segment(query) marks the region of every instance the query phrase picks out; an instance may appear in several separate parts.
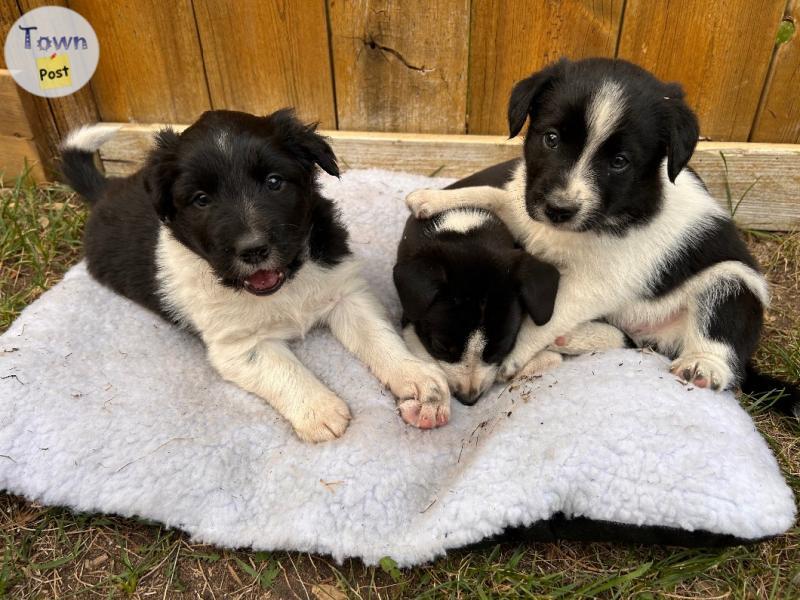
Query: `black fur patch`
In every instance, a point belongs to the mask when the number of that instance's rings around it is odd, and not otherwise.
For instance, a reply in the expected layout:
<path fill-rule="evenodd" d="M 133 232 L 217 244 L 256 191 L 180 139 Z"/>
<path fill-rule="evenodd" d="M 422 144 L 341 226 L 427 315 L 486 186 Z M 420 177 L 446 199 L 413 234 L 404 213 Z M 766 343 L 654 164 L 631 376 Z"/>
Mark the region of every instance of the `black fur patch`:
<path fill-rule="evenodd" d="M 746 287 L 742 285 L 739 289 L 728 295 L 722 300 L 713 304 L 707 296 L 699 298 L 699 303 L 709 315 L 708 324 L 706 334 L 710 339 L 724 343 L 735 351 L 734 362 L 729 365 L 734 373 L 735 378 L 734 385 L 741 383 L 745 373 L 745 367 L 756 348 L 759 340 L 763 324 L 763 306 L 757 296 Z"/>
<path fill-rule="evenodd" d="M 712 220 L 713 224 L 699 235 L 685 238 L 681 250 L 662 266 L 658 274 L 650 284 L 650 298 L 657 298 L 667 294 L 679 287 L 689 279 L 709 267 L 724 261 L 739 261 L 758 271 L 758 265 L 748 250 L 731 220 L 723 217 Z"/>
<path fill-rule="evenodd" d="M 482 358 L 486 364 L 500 364 L 512 349 L 525 314 L 529 313 L 539 322 L 547 322 L 552 312 L 558 285 L 558 271 L 550 265 L 539 261 L 516 247 L 510 233 L 496 218 L 489 216 L 481 226 L 464 233 L 453 231 L 437 231 L 436 226 L 448 213 L 444 213 L 429 221 L 408 219 L 398 251 L 398 259 L 394 271 L 394 280 L 402 303 L 404 326 L 411 323 L 429 354 L 438 360 L 455 363 L 461 359 L 470 336 L 480 330 L 487 339 Z"/>
<path fill-rule="evenodd" d="M 443 189 L 456 189 L 470 187 L 488 186 L 498 188 L 503 188 L 511 179 L 516 168 L 520 164 L 520 159 L 513 159 L 492 166 L 470 175 L 451 184 Z"/>

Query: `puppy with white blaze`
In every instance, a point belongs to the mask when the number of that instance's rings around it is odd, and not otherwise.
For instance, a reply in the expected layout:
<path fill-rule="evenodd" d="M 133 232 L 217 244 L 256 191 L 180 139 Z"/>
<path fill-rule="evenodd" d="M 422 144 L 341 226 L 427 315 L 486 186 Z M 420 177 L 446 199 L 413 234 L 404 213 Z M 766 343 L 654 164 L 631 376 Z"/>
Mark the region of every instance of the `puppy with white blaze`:
<path fill-rule="evenodd" d="M 89 273 L 109 288 L 201 336 L 211 363 L 224 378 L 261 397 L 287 419 L 301 439 L 313 442 L 329 441 L 344 434 L 351 417 L 348 406 L 299 362 L 286 343 L 318 324 L 325 324 L 346 348 L 366 364 L 397 398 L 403 420 L 422 429 L 444 425 L 449 419 L 449 391 L 442 371 L 412 356 L 359 273 L 359 267 L 348 247 L 348 235 L 332 202 L 320 194 L 315 167 L 338 177 L 337 161 L 327 142 L 310 127 L 299 122 L 291 110 L 280 110 L 265 118 L 232 111 L 210 111 L 181 134 L 167 128 L 158 133 L 144 167 L 127 178 L 106 178 L 94 167 L 93 154 L 116 130 L 100 125 L 75 130 L 62 145 L 63 172 L 67 180 L 93 207 L 85 233 L 85 252 Z"/>
<path fill-rule="evenodd" d="M 518 342 L 501 367 L 501 376 L 509 380 L 552 341 L 582 323 L 601 318 L 621 329 L 639 346 L 651 346 L 674 359 L 670 370 L 680 379 L 700 387 L 727 389 L 743 383 L 762 328 L 763 312 L 770 298 L 767 284 L 728 215 L 711 196 L 698 176 L 687 167 L 699 136 L 698 120 L 685 102 L 680 85 L 661 82 L 642 68 L 621 60 L 589 59 L 575 62 L 561 60 L 515 85 L 508 108 L 509 135 L 516 136 L 530 118 L 521 159 L 508 183 L 450 190 L 419 190 L 407 196 L 407 204 L 418 218 L 465 206 L 487 209 L 499 217 L 528 252 L 559 267 L 561 277 L 552 319 L 539 327 L 528 318 L 520 330 Z"/>

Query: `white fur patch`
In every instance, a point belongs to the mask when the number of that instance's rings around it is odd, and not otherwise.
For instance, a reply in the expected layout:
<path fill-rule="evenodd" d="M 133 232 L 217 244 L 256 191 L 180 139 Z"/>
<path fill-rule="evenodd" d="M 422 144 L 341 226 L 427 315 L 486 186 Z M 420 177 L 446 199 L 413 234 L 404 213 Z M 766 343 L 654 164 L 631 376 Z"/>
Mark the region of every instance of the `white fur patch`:
<path fill-rule="evenodd" d="M 228 154 L 231 152 L 230 134 L 227 130 L 223 130 L 217 135 L 216 140 L 216 145 L 223 153 Z"/>
<path fill-rule="evenodd" d="M 447 231 L 452 232 L 467 233 L 482 226 L 488 220 L 492 218 L 490 214 L 483 210 L 467 209 L 460 209 L 447 212 L 438 219 L 435 228 L 436 232 L 443 232 Z"/>
<path fill-rule="evenodd" d="M 592 162 L 598 150 L 616 128 L 624 112 L 626 103 L 622 87 L 616 82 L 607 79 L 592 97 L 587 109 L 586 118 L 588 128 L 587 139 L 581 154 L 567 177 L 565 187 L 561 190 L 555 190 L 547 200 L 552 204 L 559 207 L 579 208 L 574 222 L 580 224 L 584 215 L 592 212 L 600 202 L 595 173 L 592 168 Z"/>
<path fill-rule="evenodd" d="M 349 419 L 348 407 L 295 357 L 287 345 L 288 340 L 301 338 L 316 324 L 325 323 L 344 346 L 367 365 L 376 377 L 390 389 L 405 407 L 416 407 L 412 417 L 403 416 L 413 425 L 428 428 L 445 424 L 449 417 L 449 396 L 445 379 L 440 370 L 415 358 L 405 346 L 361 276 L 358 262 L 351 258 L 331 268 L 309 261 L 272 296 L 256 296 L 221 285 L 207 262 L 175 239 L 168 227 L 162 226 L 156 248 L 157 282 L 162 304 L 175 318 L 198 331 L 207 347 L 209 360 L 223 377 L 266 400 L 291 423 L 299 437 L 307 441 L 327 441 L 343 434 Z"/>
<path fill-rule="evenodd" d="M 114 136 L 121 127 L 121 125 L 111 124 L 95 124 L 93 125 L 85 125 L 70 132 L 61 145 L 61 150 L 75 150 L 87 152 L 95 152 L 105 143 Z"/>

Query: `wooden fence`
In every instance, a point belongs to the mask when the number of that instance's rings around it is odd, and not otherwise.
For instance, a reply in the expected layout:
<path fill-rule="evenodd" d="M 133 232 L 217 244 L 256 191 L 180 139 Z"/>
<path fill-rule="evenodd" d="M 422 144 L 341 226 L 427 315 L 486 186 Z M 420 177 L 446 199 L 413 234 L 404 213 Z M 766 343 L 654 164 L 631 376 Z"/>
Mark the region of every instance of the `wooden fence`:
<path fill-rule="evenodd" d="M 22 137 L 38 149 L 46 168 L 58 141 L 72 127 L 91 120 L 136 123 L 188 123 L 210 108 L 229 108 L 264 114 L 284 105 L 294 105 L 303 119 L 318 121 L 326 130 L 451 134 L 504 134 L 506 102 L 513 82 L 559 57 L 614 56 L 631 60 L 655 72 L 661 78 L 682 82 L 701 121 L 703 137 L 715 141 L 800 143 L 800 36 L 792 36 L 794 21 L 800 17 L 800 0 L 153 0 L 0 0 L 0 32 L 4 33 L 22 12 L 41 5 L 60 3 L 82 14 L 93 25 L 100 42 L 100 63 L 91 83 L 71 97 L 46 100 L 4 87 L 0 76 L 0 94 L 20 94 L 16 102 L 28 117 L 26 127 L 0 125 L 0 159 L 6 160 L 15 150 L 3 150 L 5 136 Z"/>

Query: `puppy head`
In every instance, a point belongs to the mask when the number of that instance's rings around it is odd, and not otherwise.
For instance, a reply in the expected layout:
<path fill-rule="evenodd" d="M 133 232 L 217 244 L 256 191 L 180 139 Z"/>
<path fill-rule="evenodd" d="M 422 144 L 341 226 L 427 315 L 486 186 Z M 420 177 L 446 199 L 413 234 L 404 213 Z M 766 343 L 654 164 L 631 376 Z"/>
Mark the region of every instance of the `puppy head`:
<path fill-rule="evenodd" d="M 462 253 L 429 253 L 395 265 L 394 280 L 403 306 L 404 336 L 411 352 L 420 358 L 437 362 L 446 374 L 450 387 L 461 402 L 468 405 L 474 404 L 485 390 L 491 386 L 501 363 L 513 348 L 523 318 L 529 314 L 538 325 L 546 323 L 552 314 L 559 278 L 558 270 L 521 251 L 508 251 L 500 256 L 466 251 Z"/>
<path fill-rule="evenodd" d="M 680 85 L 663 83 L 642 68 L 624 61 L 605 59 L 588 59 L 576 62 L 562 60 L 516 84 L 512 92 L 508 112 L 510 135 L 516 136 L 530 117 L 530 123 L 524 146 L 526 169 L 526 206 L 531 217 L 560 229 L 574 231 L 604 231 L 620 234 L 630 226 L 647 221 L 659 208 L 664 177 L 661 165 L 667 160 L 666 176 L 673 182 L 692 156 L 699 133 L 698 120 L 685 102 Z"/>
<path fill-rule="evenodd" d="M 332 148 L 315 131 L 315 127 L 301 124 L 290 110 L 279 110 L 266 118 L 233 111 L 209 111 L 181 134 L 167 128 L 156 135 L 156 144 L 148 159 L 144 174 L 146 191 L 152 196 L 156 212 L 177 239 L 207 261 L 223 285 L 260 295 L 273 294 L 299 268 L 306 257 L 314 204 L 317 198 L 315 163 L 329 174 L 339 176 Z"/>

